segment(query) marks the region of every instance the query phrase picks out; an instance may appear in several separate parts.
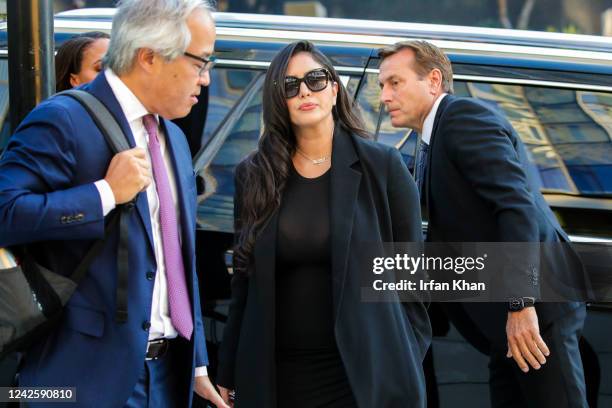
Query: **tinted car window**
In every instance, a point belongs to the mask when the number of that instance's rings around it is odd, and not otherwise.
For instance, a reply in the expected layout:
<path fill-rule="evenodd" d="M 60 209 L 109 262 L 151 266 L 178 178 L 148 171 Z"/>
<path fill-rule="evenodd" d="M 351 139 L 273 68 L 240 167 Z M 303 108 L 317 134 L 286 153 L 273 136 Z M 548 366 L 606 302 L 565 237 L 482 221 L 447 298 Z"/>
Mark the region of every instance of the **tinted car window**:
<path fill-rule="evenodd" d="M 198 210 L 197 219 L 201 227 L 210 231 L 233 232 L 233 217 L 234 173 L 236 165 L 246 156 L 255 149 L 262 130 L 262 92 L 263 74 L 255 72 L 256 78 L 242 97 L 237 102 L 230 115 L 221 123 L 203 154 L 196 158 L 195 167 L 197 175 L 204 184 L 203 193 L 198 198 Z"/>
<path fill-rule="evenodd" d="M 607 93 L 526 86 L 456 81 L 454 87 L 456 96 L 475 97 L 487 102 L 504 114 L 516 130 L 531 153 L 531 160 L 538 169 L 544 191 L 585 195 L 608 196 L 612 194 L 612 94 Z M 416 135 L 392 127 L 387 113 L 383 111 L 379 126 L 378 141 L 398 147 L 402 153 L 408 166 L 412 167 L 416 141 Z M 377 103 L 380 93 L 378 85 L 374 86 L 377 74 L 372 74 L 367 77 L 365 86 L 360 89 L 358 100 L 362 109 L 370 118 L 369 124 L 374 123 L 375 114 L 381 110 Z"/>
<path fill-rule="evenodd" d="M 8 69 L 8 59 L 0 59 L 0 130 L 0 152 L 2 152 L 6 145 L 10 134 L 10 127 L 8 123 L 9 103 Z"/>
<path fill-rule="evenodd" d="M 376 74 L 367 74 L 364 78 L 359 89 L 356 100 L 357 106 L 363 118 L 367 131 L 373 134 L 377 133 L 379 123 L 378 123 L 381 110 L 380 98 L 380 89 L 378 83 L 378 78 Z"/>
<path fill-rule="evenodd" d="M 478 83 L 468 83 L 460 89 L 459 95 L 476 97 L 486 101 L 505 114 L 531 152 L 533 162 L 537 165 L 544 190 L 551 192 L 555 191 L 585 195 L 608 195 L 612 193 L 612 95 L 606 93 L 527 86 Z"/>
<path fill-rule="evenodd" d="M 206 145 L 216 130 L 245 91 L 253 79 L 257 75 L 257 71 L 245 69 L 217 67 L 210 72 L 211 78 L 211 82 L 208 89 L 209 95 L 209 102 L 206 122 L 202 142 L 202 146 Z"/>
<path fill-rule="evenodd" d="M 360 77 L 356 76 L 351 76 L 345 84 L 347 91 L 352 97 L 354 97 L 357 91 L 360 80 Z"/>

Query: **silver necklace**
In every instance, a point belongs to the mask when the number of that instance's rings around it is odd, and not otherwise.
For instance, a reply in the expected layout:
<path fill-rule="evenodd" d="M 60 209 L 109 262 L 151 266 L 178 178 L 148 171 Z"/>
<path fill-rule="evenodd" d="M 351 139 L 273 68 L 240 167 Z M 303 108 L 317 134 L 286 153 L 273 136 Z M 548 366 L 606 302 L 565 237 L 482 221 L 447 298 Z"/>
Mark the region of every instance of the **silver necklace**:
<path fill-rule="evenodd" d="M 320 165 L 324 163 L 330 159 L 332 154 L 315 159 L 308 157 L 304 152 L 303 153 L 299 147 L 296 147 L 297 152 L 312 163 L 314 165 Z"/>

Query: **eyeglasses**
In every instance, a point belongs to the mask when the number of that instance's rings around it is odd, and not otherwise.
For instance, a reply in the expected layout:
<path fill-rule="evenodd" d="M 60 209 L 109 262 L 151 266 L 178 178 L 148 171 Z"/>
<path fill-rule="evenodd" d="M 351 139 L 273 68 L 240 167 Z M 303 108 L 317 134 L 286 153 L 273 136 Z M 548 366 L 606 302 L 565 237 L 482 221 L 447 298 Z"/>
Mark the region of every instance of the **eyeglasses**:
<path fill-rule="evenodd" d="M 314 70 L 313 70 L 306 73 L 303 78 L 299 78 L 291 76 L 287 76 L 284 81 L 285 96 L 289 99 L 298 95 L 302 81 L 304 82 L 309 89 L 314 92 L 319 92 L 327 87 L 331 74 L 324 68 L 319 68 Z"/>
<path fill-rule="evenodd" d="M 188 57 L 199 61 L 203 63 L 202 67 L 199 68 L 198 75 L 201 77 L 204 73 L 210 71 L 208 70 L 212 69 L 215 64 L 216 60 L 216 56 L 210 56 L 208 59 L 197 56 L 188 52 L 184 52 L 183 54 Z"/>

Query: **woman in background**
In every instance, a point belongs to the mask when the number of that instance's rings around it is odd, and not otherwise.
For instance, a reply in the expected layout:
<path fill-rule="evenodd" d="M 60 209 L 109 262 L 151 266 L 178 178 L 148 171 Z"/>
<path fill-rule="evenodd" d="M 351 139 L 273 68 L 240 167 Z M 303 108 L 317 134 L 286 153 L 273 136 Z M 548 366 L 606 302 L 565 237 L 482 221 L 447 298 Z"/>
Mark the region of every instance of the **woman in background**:
<path fill-rule="evenodd" d="M 56 79 L 56 91 L 60 92 L 92 81 L 102 69 L 102 65 L 101 61 L 107 50 L 109 45 L 110 36 L 102 32 L 88 32 L 72 38 L 63 43 L 58 49 L 55 59 Z"/>
<path fill-rule="evenodd" d="M 219 356 L 218 383 L 227 402 L 235 389 L 236 407 L 335 407 L 423 408 L 426 400 L 422 361 L 430 341 L 431 331 L 425 306 L 419 301 L 402 304 L 396 301 L 366 303 L 361 300 L 362 272 L 368 261 L 362 249 L 365 241 L 373 252 L 381 252 L 384 242 L 422 242 L 420 209 L 417 189 L 397 150 L 369 140 L 351 99 L 328 58 L 309 42 L 301 41 L 288 45 L 272 60 L 264 83 L 263 104 L 264 131 L 257 150 L 236 168 L 234 277 L 232 283 L 232 300 Z"/>

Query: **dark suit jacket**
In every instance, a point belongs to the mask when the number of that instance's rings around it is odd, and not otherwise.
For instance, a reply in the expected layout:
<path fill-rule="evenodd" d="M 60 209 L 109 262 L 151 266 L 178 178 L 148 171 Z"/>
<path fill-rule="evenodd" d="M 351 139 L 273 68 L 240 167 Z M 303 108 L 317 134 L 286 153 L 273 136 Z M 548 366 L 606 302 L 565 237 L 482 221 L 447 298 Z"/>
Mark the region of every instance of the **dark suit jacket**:
<path fill-rule="evenodd" d="M 382 242 L 422 242 L 420 210 L 417 190 L 397 150 L 355 136 L 338 127 L 334 136 L 331 175 L 330 217 L 331 221 L 332 249 L 333 310 L 336 340 L 353 391 L 360 407 L 425 407 L 425 386 L 421 363 L 430 342 L 431 331 L 425 306 L 419 302 L 401 304 L 397 302 L 366 303 L 360 301 L 360 271 L 359 244 L 366 242 L 382 247 Z M 221 348 L 218 384 L 237 390 L 237 407 L 275 407 L 275 256 L 278 210 L 272 216 L 257 238 L 254 253 L 254 264 L 248 277 L 234 276 L 232 284 L 232 302 Z M 235 214 L 240 214 L 240 166 L 236 176 Z"/>
<path fill-rule="evenodd" d="M 529 162 L 526 149 L 510 123 L 499 113 L 483 102 L 472 98 L 459 98 L 448 94 L 440 103 L 433 126 L 425 185 L 425 202 L 429 216 L 427 240 L 433 242 L 540 242 L 570 241 L 540 193 L 540 183 Z M 531 283 L 532 277 L 539 278 L 540 262 L 551 262 L 545 269 L 557 273 L 557 279 L 564 281 L 576 278 L 576 270 L 582 270 L 578 256 L 573 250 L 555 252 L 555 256 L 542 257 L 535 245 L 524 261 L 524 268 L 514 271 L 510 281 L 520 296 L 540 296 Z M 505 304 L 490 305 L 464 304 L 476 324 L 490 340 L 505 342 L 505 325 L 507 310 Z M 580 302 L 541 303 L 536 306 L 542 326 L 559 316 L 580 306 Z"/>
<path fill-rule="evenodd" d="M 31 251 L 38 261 L 53 271 L 70 275 L 94 241 L 104 237 L 104 220 L 99 194 L 93 183 L 104 177 L 112 156 L 111 150 L 90 116 L 78 102 L 67 96 L 57 96 L 44 101 L 27 116 L 12 137 L 0 163 L 0 246 L 33 243 Z M 65 307 L 62 320 L 56 331 L 26 354 L 20 377 L 20 386 L 75 386 L 78 391 L 76 407 L 121 407 L 130 397 L 143 366 L 148 338 L 147 323 L 150 319 L 154 280 L 147 279 L 147 273 L 157 271 L 146 193 L 137 195 L 136 206 L 128 221 L 129 243 L 128 320 L 124 325 L 115 322 L 118 228 L 109 236 L 100 255 L 94 260 L 87 274 Z M 190 153 L 183 133 L 172 122 L 161 119 L 173 165 L 179 202 L 184 266 L 195 319 L 193 339 L 176 348 L 180 367 L 176 374 L 184 386 L 181 405 L 186 407 L 190 402 L 194 366 L 208 365 L 194 257 L 196 192 Z M 84 87 L 104 103 L 117 120 L 133 147 L 134 140 L 128 123 L 104 75 L 100 74 L 94 81 Z"/>

